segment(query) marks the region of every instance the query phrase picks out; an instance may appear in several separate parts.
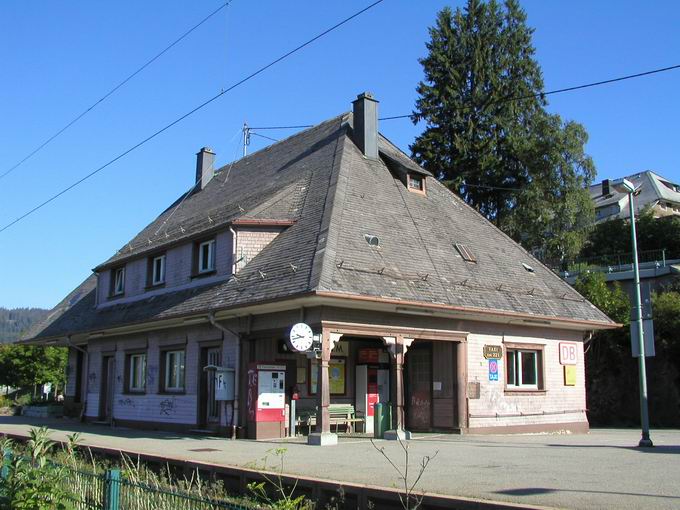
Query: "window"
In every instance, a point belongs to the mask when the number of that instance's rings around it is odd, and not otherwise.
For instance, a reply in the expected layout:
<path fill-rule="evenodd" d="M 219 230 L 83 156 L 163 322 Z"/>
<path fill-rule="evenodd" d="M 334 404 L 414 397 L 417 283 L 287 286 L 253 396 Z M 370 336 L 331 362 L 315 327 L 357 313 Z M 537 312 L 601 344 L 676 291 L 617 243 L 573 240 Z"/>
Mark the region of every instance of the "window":
<path fill-rule="evenodd" d="M 412 191 L 424 193 L 425 191 L 425 180 L 424 176 L 413 174 L 407 174 L 407 183 L 409 191 Z"/>
<path fill-rule="evenodd" d="M 124 294 L 125 288 L 125 267 L 123 266 L 112 270 L 111 295 L 115 296 Z"/>
<path fill-rule="evenodd" d="M 522 349 L 506 349 L 506 382 L 508 389 L 518 389 L 520 388 L 537 390 L 542 388 L 542 350 Z"/>
<path fill-rule="evenodd" d="M 198 245 L 198 266 L 197 264 L 198 274 L 210 272 L 215 270 L 215 239 L 202 242 Z"/>
<path fill-rule="evenodd" d="M 166 254 L 153 257 L 151 261 L 151 286 L 160 285 L 165 283 L 166 259 Z"/>
<path fill-rule="evenodd" d="M 164 353 L 165 361 L 164 391 L 184 391 L 185 381 L 185 350 L 175 350 L 173 351 L 168 351 Z"/>
<path fill-rule="evenodd" d="M 476 263 L 477 262 L 476 258 L 470 249 L 465 245 L 458 243 L 453 243 L 456 249 L 465 261 L 470 262 Z"/>
<path fill-rule="evenodd" d="M 138 354 L 133 354 L 129 355 L 128 370 L 128 390 L 131 392 L 144 392 L 146 385 L 146 353 L 140 353 Z"/>

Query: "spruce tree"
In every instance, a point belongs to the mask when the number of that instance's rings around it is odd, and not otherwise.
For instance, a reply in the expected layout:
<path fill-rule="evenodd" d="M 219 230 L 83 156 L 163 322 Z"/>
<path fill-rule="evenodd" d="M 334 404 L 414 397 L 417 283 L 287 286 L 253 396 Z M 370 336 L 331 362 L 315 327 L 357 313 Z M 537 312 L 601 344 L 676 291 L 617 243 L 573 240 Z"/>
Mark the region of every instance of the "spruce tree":
<path fill-rule="evenodd" d="M 424 71 L 424 80 L 419 83 L 413 122 L 425 122 L 425 130 L 410 147 L 414 158 L 485 216 L 530 250 L 539 249 L 549 258 L 575 257 L 585 240 L 587 227 L 592 223 L 593 209 L 586 187 L 593 179 L 595 172 L 592 160 L 583 150 L 588 137 L 584 127 L 574 122 L 565 122 L 558 116 L 547 113 L 542 74 L 532 43 L 533 30 L 526 24 L 526 15 L 516 0 L 507 0 L 502 6 L 496 1 L 469 0 L 464 10 L 444 8 L 438 15 L 435 26 L 430 29 L 431 40 L 427 43 L 428 55 L 420 60 Z"/>

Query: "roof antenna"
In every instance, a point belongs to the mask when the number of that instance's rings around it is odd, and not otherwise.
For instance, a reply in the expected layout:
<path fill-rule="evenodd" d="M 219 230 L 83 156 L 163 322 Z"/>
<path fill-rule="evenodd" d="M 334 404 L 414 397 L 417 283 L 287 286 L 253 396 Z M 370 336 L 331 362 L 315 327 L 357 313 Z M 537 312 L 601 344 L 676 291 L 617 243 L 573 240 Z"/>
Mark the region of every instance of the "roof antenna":
<path fill-rule="evenodd" d="M 244 122 L 242 130 L 243 134 L 243 157 L 247 157 L 247 148 L 250 143 L 250 140 L 251 128 L 249 128 L 246 122 Z"/>

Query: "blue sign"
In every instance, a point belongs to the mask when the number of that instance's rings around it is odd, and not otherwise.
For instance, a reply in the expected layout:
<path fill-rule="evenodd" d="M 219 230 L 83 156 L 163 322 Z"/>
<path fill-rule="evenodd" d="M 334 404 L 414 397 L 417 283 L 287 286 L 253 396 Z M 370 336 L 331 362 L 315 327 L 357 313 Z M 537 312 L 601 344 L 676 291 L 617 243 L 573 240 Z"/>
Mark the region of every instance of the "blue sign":
<path fill-rule="evenodd" d="M 498 371 L 498 360 L 494 359 L 489 359 L 489 380 L 492 381 L 497 381 L 499 380 Z"/>

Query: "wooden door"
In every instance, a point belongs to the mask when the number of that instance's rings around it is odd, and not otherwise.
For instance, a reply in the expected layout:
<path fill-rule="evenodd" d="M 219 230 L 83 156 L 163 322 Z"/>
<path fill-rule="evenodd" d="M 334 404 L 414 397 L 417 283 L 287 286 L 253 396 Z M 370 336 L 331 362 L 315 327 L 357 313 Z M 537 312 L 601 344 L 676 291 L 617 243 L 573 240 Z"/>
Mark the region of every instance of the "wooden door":
<path fill-rule="evenodd" d="M 113 356 L 104 356 L 102 363 L 102 376 L 100 394 L 100 418 L 105 421 L 110 421 L 112 417 L 112 409 L 114 396 L 115 382 L 115 360 Z"/>
<path fill-rule="evenodd" d="M 406 413 L 407 428 L 411 430 L 430 430 L 432 426 L 432 352 L 430 343 L 420 343 L 415 342 L 408 351 L 406 358 L 406 379 L 405 384 L 407 392 Z"/>

